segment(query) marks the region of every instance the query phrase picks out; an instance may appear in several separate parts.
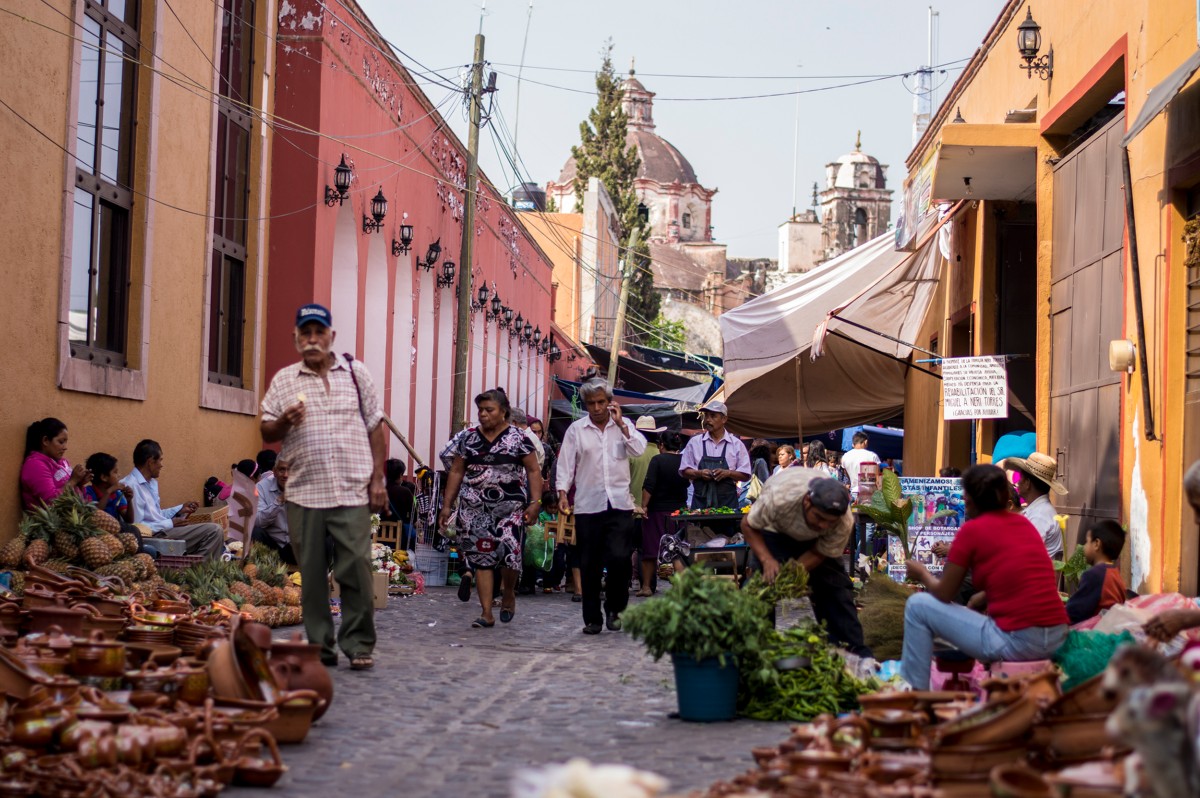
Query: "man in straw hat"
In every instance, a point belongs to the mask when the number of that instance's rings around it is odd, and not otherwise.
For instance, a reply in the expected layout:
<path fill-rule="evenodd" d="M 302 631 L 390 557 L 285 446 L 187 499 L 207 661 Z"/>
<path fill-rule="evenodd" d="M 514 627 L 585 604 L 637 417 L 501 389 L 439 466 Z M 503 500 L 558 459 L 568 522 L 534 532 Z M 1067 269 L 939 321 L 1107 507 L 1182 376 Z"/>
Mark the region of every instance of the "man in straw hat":
<path fill-rule="evenodd" d="M 1058 495 L 1066 495 L 1068 491 L 1057 478 L 1057 463 L 1055 459 L 1039 452 L 1033 452 L 1027 458 L 1007 457 L 1002 464 L 1005 469 L 1019 473 L 1018 493 L 1026 505 L 1023 514 L 1037 529 L 1041 535 L 1051 559 L 1061 559 L 1063 555 L 1063 541 L 1060 527 L 1055 517 L 1056 512 L 1048 497 L 1051 491 Z"/>

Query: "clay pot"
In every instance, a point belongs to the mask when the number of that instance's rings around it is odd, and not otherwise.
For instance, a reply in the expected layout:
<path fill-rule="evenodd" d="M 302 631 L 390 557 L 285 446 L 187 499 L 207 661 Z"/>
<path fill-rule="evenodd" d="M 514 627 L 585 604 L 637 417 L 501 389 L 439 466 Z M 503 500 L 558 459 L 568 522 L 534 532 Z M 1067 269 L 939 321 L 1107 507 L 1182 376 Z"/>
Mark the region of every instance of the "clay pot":
<path fill-rule="evenodd" d="M 995 798 L 1053 798 L 1054 794 L 1050 785 L 1038 774 L 1022 765 L 999 765 L 990 770 L 990 784 Z"/>
<path fill-rule="evenodd" d="M 28 628 L 30 632 L 45 632 L 54 626 L 58 626 L 64 634 L 74 637 L 81 636 L 83 632 L 83 622 L 87 612 L 66 606 L 52 605 L 29 607 Z"/>
<path fill-rule="evenodd" d="M 779 755 L 779 748 L 758 747 L 751 749 L 752 756 L 760 767 L 765 767 L 767 763 Z"/>
<path fill-rule="evenodd" d="M 105 615 L 102 611 L 92 604 L 84 602 L 74 604 L 72 608 L 84 611 L 86 615 L 83 621 L 84 634 L 90 637 L 92 632 L 100 632 L 103 638 L 109 640 L 116 640 L 125 627 L 126 621 L 122 615 Z"/>
<path fill-rule="evenodd" d="M 170 665 L 182 655 L 182 650 L 176 646 L 144 643 L 126 642 L 126 650 L 128 663 L 135 668 L 139 668 L 149 662 L 161 667 Z"/>
<path fill-rule="evenodd" d="M 152 600 L 150 607 L 155 613 L 167 613 L 175 616 L 184 615 L 190 615 L 193 609 L 191 603 L 188 601 L 175 600 L 162 598 Z"/>
<path fill-rule="evenodd" d="M 1118 697 L 1115 693 L 1109 694 L 1103 687 L 1103 673 L 1078 685 L 1063 695 L 1043 712 L 1045 717 L 1059 716 L 1105 714 L 1110 713 L 1118 704 Z"/>
<path fill-rule="evenodd" d="M 174 690 L 176 679 L 172 672 L 165 668 L 161 669 L 151 662 L 147 662 L 139 669 L 124 672 L 125 679 L 134 691 L 145 691 L 159 693 L 168 693 Z"/>
<path fill-rule="evenodd" d="M 940 745 L 954 746 L 999 744 L 1022 737 L 1029 732 L 1041 708 L 1032 696 L 1021 696 L 1007 705 L 991 704 L 975 712 L 965 714 L 955 721 L 936 727 L 934 731 Z"/>
<path fill-rule="evenodd" d="M 1027 747 L 1021 742 L 1007 742 L 998 744 L 982 745 L 966 745 L 935 747 L 931 752 L 931 770 L 935 776 L 957 778 L 977 776 L 988 772 L 997 765 L 1018 763 L 1024 761 Z"/>
<path fill-rule="evenodd" d="M 925 716 L 916 712 L 892 709 L 872 709 L 863 711 L 861 715 L 869 726 L 872 739 L 877 738 L 895 738 L 910 739 L 918 736 L 925 721 Z"/>
<path fill-rule="evenodd" d="M 70 667 L 73 674 L 78 677 L 112 678 L 121 676 L 125 670 L 126 653 L 124 644 L 107 640 L 101 630 L 93 630 L 88 638 L 76 640 L 71 652 Z"/>
<path fill-rule="evenodd" d="M 303 642 L 300 636 L 297 632 L 290 641 L 272 643 L 270 665 L 279 686 L 284 690 L 290 691 L 301 690 L 314 690 L 325 702 L 313 719 L 319 719 L 327 709 L 333 698 L 334 690 L 333 682 L 328 670 L 320 661 L 320 645 Z"/>
<path fill-rule="evenodd" d="M 831 773 L 848 772 L 852 767 L 855 757 L 852 753 L 830 750 L 809 749 L 792 752 L 785 757 L 794 774 L 810 774 L 823 775 Z"/>
<path fill-rule="evenodd" d="M 168 613 L 149 610 L 140 603 L 132 602 L 128 608 L 129 618 L 134 624 L 155 627 L 173 627 L 177 619 L 175 615 Z"/>
<path fill-rule="evenodd" d="M 83 602 L 96 609 L 99 614 L 105 616 L 124 618 L 126 603 L 116 597 L 99 592 L 92 592 L 84 597 Z"/>
<path fill-rule="evenodd" d="M 1057 668 L 1050 668 L 1039 673 L 1017 677 L 987 679 L 981 685 L 986 692 L 988 701 L 999 701 L 1008 702 L 1020 697 L 1028 698 L 1039 704 L 1047 705 L 1060 698 L 1061 692 L 1059 685 L 1060 674 Z"/>
<path fill-rule="evenodd" d="M 0 647 L 0 691 L 5 693 L 19 700 L 27 698 L 34 686 L 48 681 L 51 677 L 39 668 L 23 660 L 7 648 Z"/>
<path fill-rule="evenodd" d="M 860 771 L 865 778 L 878 785 L 888 785 L 900 782 L 915 782 L 923 779 L 926 775 L 926 769 L 915 765 L 885 761 L 877 761 L 864 768 Z"/>
<path fill-rule="evenodd" d="M 267 653 L 270 649 L 270 629 L 264 625 L 250 622 L 243 622 L 235 618 L 231 630 L 231 640 L 243 681 L 247 688 L 251 699 L 266 701 L 273 704 L 277 701 L 281 691 L 268 664 Z"/>
<path fill-rule="evenodd" d="M 300 690 L 283 694 L 276 707 L 278 714 L 276 718 L 264 724 L 262 728 L 270 733 L 280 744 L 290 744 L 303 742 L 318 712 L 325 710 L 325 701 L 313 690 Z"/>
<path fill-rule="evenodd" d="M 251 787 L 272 787 L 287 770 L 282 760 L 274 738 L 269 734 L 260 730 L 253 730 L 244 735 L 239 744 L 239 755 L 235 762 L 234 783 Z M 267 747 L 272 759 L 257 758 L 247 753 L 247 744 L 252 741 L 262 741 Z"/>
<path fill-rule="evenodd" d="M 77 760 L 84 768 L 91 769 L 115 767 L 118 760 L 118 754 L 115 735 L 109 734 L 90 735 L 83 738 L 79 743 L 76 755 Z"/>
<path fill-rule="evenodd" d="M 82 741 L 88 737 L 111 733 L 114 728 L 112 723 L 93 720 L 74 720 L 68 722 L 59 730 L 58 743 L 61 748 L 66 751 L 73 751 L 77 749 Z"/>
<path fill-rule="evenodd" d="M 1063 769 L 1057 773 L 1049 773 L 1044 776 L 1046 782 L 1050 784 L 1059 798 L 1117 798 L 1124 795 L 1122 768 L 1110 762 L 1091 762 Z"/>
<path fill-rule="evenodd" d="M 1047 749 L 1053 759 L 1060 761 L 1077 761 L 1094 759 L 1097 752 L 1112 743 L 1105 729 L 1108 713 L 1054 717 L 1045 717 L 1035 726 L 1033 739 L 1035 746 Z"/>
<path fill-rule="evenodd" d="M 202 705 L 208 696 L 210 687 L 210 678 L 208 672 L 202 663 L 180 659 L 173 664 L 171 671 L 175 685 L 175 692 L 179 700 L 194 705 Z"/>
<path fill-rule="evenodd" d="M 206 660 L 206 668 L 210 677 L 214 696 L 223 699 L 249 700 L 262 697 L 254 694 L 244 680 L 238 664 L 232 640 L 221 640 L 213 645 Z"/>

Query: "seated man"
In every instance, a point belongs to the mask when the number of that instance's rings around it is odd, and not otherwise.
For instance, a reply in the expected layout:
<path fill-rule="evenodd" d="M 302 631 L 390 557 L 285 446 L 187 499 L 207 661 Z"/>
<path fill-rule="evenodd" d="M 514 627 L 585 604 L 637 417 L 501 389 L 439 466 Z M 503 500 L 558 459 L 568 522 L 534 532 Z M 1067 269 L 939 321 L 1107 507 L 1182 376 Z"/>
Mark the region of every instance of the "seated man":
<path fill-rule="evenodd" d="M 1096 522 L 1085 531 L 1084 554 L 1087 562 L 1092 567 L 1081 576 L 1079 586 L 1065 606 L 1072 626 L 1091 618 L 1117 604 L 1124 603 L 1126 596 L 1126 587 L 1116 562 L 1126 542 L 1126 533 L 1116 521 L 1105 519 Z"/>
<path fill-rule="evenodd" d="M 1051 657 L 1066 638 L 1069 620 L 1057 589 L 1055 572 L 1041 535 L 1029 520 L 1008 510 L 1011 484 L 1002 469 L 991 465 L 975 465 L 962 476 L 967 522 L 960 528 L 948 552 L 948 560 L 940 580 L 923 565 L 910 559 L 906 564 L 909 579 L 923 584 L 927 592 L 914 594 L 906 601 L 901 676 L 915 690 L 929 690 L 934 638 L 941 638 L 968 656 L 985 662 L 1042 660 Z M 988 615 L 952 603 L 969 571 L 976 587 L 987 594 Z"/>
<path fill-rule="evenodd" d="M 764 484 L 762 492 L 742 522 L 741 529 L 751 549 L 761 563 L 764 579 L 771 584 L 778 574 L 781 562 L 794 559 L 808 570 L 814 615 L 826 625 L 830 641 L 861 657 L 870 657 L 853 599 L 853 585 L 839 561 L 853 530 L 849 492 L 840 482 L 812 469 L 793 467 L 780 471 Z"/>
<path fill-rule="evenodd" d="M 138 443 L 133 452 L 134 469 L 120 481 L 134 492 L 134 523 L 143 524 L 152 530 L 154 537 L 186 541 L 186 554 L 203 556 L 207 559 L 215 559 L 222 553 L 224 546 L 223 531 L 220 525 L 213 523 L 188 524 L 187 517 L 199 507 L 195 501 L 168 508 L 161 507 L 158 478 L 163 466 L 163 452 L 158 442 L 147 439 Z"/>
<path fill-rule="evenodd" d="M 289 471 L 287 461 L 281 458 L 275 460 L 273 469 L 262 476 L 257 485 L 258 496 L 256 521 L 252 536 L 253 542 L 261 543 L 277 551 L 282 561 L 290 565 L 296 565 L 296 558 L 291 545 L 284 496 Z"/>

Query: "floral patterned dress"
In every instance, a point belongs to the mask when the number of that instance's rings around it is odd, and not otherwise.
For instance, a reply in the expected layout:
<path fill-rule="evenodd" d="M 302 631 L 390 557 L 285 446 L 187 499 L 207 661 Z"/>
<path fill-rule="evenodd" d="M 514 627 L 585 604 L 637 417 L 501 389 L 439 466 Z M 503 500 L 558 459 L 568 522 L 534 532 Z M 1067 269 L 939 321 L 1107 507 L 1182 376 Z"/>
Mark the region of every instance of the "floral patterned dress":
<path fill-rule="evenodd" d="M 493 441 L 489 441 L 477 428 L 452 440 L 453 454 L 465 460 L 465 472 L 458 497 L 457 526 L 467 560 L 473 568 L 493 568 L 500 566 L 520 571 L 522 567 L 523 512 L 529 502 L 527 478 L 523 457 L 534 452 L 532 443 L 516 426 L 509 426 Z"/>

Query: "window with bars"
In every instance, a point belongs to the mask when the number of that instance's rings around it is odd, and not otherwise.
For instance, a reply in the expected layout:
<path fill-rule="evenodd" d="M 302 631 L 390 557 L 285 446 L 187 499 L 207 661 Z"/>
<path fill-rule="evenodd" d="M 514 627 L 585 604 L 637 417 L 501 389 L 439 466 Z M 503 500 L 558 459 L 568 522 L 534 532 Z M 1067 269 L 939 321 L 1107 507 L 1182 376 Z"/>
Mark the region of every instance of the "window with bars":
<path fill-rule="evenodd" d="M 1184 256 L 1187 278 L 1187 309 L 1186 392 L 1191 393 L 1200 393 L 1200 186 L 1191 188 L 1187 193 L 1185 207 L 1187 219 L 1184 229 Z"/>
<path fill-rule="evenodd" d="M 246 314 L 248 217 L 250 186 L 251 129 L 254 0 L 225 0 L 221 14 L 221 47 L 215 170 L 213 243 L 211 266 L 208 372 L 210 382 L 237 387 L 242 387 L 247 324 Z"/>
<path fill-rule="evenodd" d="M 136 123 L 136 66 L 139 56 L 139 0 L 84 0 L 76 141 L 76 175 L 74 195 L 69 298 L 68 338 L 73 356 L 112 366 L 126 366 L 133 203 L 133 169 Z"/>

